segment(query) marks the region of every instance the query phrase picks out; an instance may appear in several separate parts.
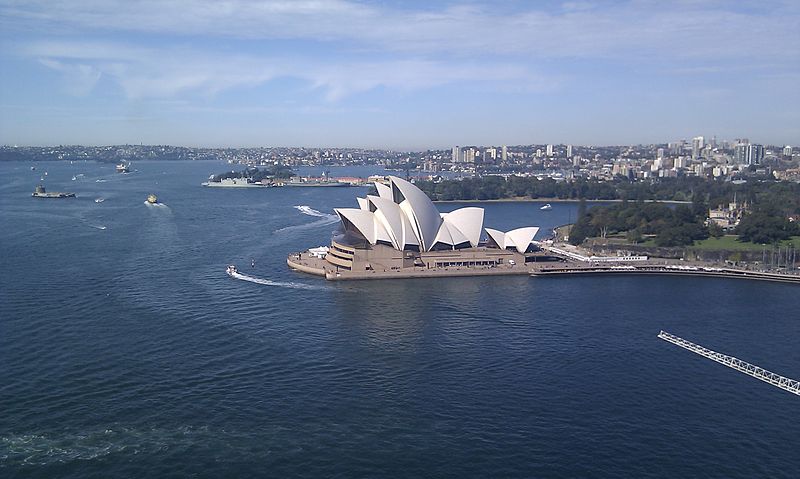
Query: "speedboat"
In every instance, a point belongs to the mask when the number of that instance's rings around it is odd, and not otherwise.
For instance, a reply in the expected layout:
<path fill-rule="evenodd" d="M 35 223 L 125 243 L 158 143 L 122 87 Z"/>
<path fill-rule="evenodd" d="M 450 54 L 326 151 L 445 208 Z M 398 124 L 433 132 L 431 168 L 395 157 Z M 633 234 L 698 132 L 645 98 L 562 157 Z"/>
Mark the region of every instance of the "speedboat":
<path fill-rule="evenodd" d="M 550 210 L 552 209 L 552 205 L 548 203 L 540 207 L 540 210 Z"/>
<path fill-rule="evenodd" d="M 101 203 L 106 200 L 105 199 L 101 197 L 94 199 L 95 203 Z"/>
<path fill-rule="evenodd" d="M 235 265 L 228 265 L 226 269 L 226 273 L 230 276 L 233 277 L 235 273 L 236 275 L 238 272 L 238 271 Z"/>

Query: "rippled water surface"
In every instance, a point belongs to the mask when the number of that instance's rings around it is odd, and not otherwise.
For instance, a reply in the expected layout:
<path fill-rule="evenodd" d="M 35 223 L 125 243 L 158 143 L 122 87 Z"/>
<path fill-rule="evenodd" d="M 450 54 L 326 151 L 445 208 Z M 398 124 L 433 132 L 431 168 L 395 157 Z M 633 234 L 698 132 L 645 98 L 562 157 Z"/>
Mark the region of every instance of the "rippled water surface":
<path fill-rule="evenodd" d="M 800 467 L 800 398 L 656 339 L 662 329 L 790 377 L 800 378 L 800 290 L 796 286 L 732 280 L 663 277 L 479 278 L 332 283 L 287 270 L 284 257 L 291 251 L 326 244 L 336 223 L 332 207 L 352 206 L 365 188 L 202 189 L 198 183 L 229 166 L 215 162 L 140 162 L 129 175 L 117 175 L 112 165 L 64 163 L 0 165 L 0 477 L 246 477 L 251 475 L 318 477 L 795 477 Z M 531 203 L 486 204 L 486 226 L 502 229 L 535 224 L 548 228 L 574 218 L 575 205 L 557 204 L 547 213 Z M 75 200 L 40 200 L 28 196 L 45 172 L 48 190 L 77 192 Z M 245 276 L 232 280 L 223 270 L 235 262 Z M 156 193 L 164 206 L 143 205 L 147 193 Z M 442 203 L 443 212 L 460 206 Z"/>

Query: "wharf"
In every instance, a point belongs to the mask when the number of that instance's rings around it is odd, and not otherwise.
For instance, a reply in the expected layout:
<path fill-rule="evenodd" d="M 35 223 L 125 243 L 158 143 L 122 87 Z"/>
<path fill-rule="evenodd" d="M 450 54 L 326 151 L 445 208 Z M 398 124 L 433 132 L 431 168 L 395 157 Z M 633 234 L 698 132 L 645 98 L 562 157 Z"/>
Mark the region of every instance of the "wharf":
<path fill-rule="evenodd" d="M 721 268 L 697 266 L 679 266 L 668 264 L 655 264 L 651 263 L 630 265 L 591 265 L 571 263 L 562 263 L 557 265 L 538 266 L 532 269 L 531 276 L 537 277 L 548 276 L 595 275 L 601 274 L 606 275 L 674 275 L 731 278 L 780 282 L 800 284 L 800 275 L 763 272 L 729 268 Z"/>

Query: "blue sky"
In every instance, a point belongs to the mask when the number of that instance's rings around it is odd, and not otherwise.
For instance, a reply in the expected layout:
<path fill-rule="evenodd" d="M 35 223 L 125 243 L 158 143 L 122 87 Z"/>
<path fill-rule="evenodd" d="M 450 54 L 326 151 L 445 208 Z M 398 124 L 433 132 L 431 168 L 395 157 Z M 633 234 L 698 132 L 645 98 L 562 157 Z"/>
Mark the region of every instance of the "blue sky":
<path fill-rule="evenodd" d="M 731 139 L 741 137 L 768 144 L 799 144 L 800 138 L 800 4 L 797 0 L 744 2 L 701 0 L 455 2 L 180 0 L 0 0 L 0 143 L 25 145 L 142 143 L 196 146 L 344 146 L 419 149 L 474 144 L 572 143 L 602 145 L 665 142 L 700 135 Z"/>

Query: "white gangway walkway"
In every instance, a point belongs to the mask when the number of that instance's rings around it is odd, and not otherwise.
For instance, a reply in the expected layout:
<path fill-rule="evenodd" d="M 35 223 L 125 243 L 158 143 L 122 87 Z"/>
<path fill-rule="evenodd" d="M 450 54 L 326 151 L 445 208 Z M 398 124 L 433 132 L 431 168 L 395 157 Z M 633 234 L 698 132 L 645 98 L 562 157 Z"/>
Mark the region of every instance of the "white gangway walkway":
<path fill-rule="evenodd" d="M 706 348 L 661 330 L 657 337 L 705 357 L 777 387 L 800 396 L 800 381 L 787 378 L 736 358 Z"/>

